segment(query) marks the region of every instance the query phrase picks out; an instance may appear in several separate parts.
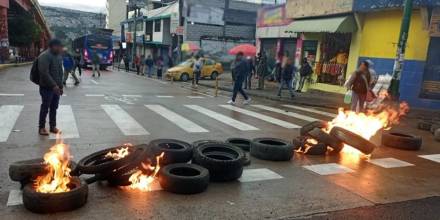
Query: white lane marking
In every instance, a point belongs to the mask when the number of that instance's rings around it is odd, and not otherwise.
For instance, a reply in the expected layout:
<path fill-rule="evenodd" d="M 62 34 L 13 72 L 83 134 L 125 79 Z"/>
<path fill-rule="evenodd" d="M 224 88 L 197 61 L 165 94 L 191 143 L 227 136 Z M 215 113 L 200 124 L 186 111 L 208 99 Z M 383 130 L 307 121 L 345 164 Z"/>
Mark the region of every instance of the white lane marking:
<path fill-rule="evenodd" d="M 139 95 L 122 95 L 123 97 L 132 98 L 140 98 L 143 96 Z"/>
<path fill-rule="evenodd" d="M 191 121 L 160 105 L 145 105 L 147 108 L 155 112 L 160 115 L 189 133 L 199 133 L 210 132 Z"/>
<path fill-rule="evenodd" d="M 292 112 L 290 112 L 280 109 L 267 106 L 263 105 L 252 105 L 252 107 L 253 107 L 277 113 L 300 119 L 306 121 L 312 122 L 315 121 L 319 121 L 319 119 L 318 119 L 300 114 Z"/>
<path fill-rule="evenodd" d="M 123 134 L 127 136 L 134 135 L 149 135 L 149 132 L 148 132 L 132 117 L 124 110 L 118 105 L 101 105 L 101 107 L 113 121 L 118 127 L 122 132 Z"/>
<path fill-rule="evenodd" d="M 158 95 L 155 97 L 160 98 L 174 98 L 174 96 Z"/>
<path fill-rule="evenodd" d="M 193 99 L 203 99 L 206 97 L 200 96 L 187 96 L 188 98 Z"/>
<path fill-rule="evenodd" d="M 308 108 L 292 105 L 282 105 L 285 107 L 291 108 L 303 111 L 305 111 L 318 114 L 326 116 L 331 117 L 333 118 L 339 116 L 336 114 L 323 111 L 320 111 L 312 108 Z"/>
<path fill-rule="evenodd" d="M 106 95 L 102 94 L 85 94 L 86 97 L 103 97 Z"/>
<path fill-rule="evenodd" d="M 253 117 L 282 127 L 290 129 L 294 129 L 301 128 L 301 126 L 287 122 L 281 120 L 265 115 L 255 112 L 244 109 L 229 105 L 220 105 L 221 107 L 234 111 Z"/>
<path fill-rule="evenodd" d="M 60 105 L 57 111 L 57 126 L 61 131 L 61 136 L 63 139 L 67 139 L 78 138 L 80 137 L 72 108 L 70 105 Z M 50 139 L 57 139 L 56 134 L 50 134 Z"/>
<path fill-rule="evenodd" d="M 393 168 L 404 167 L 413 166 L 415 165 L 404 161 L 393 158 L 381 158 L 379 159 L 372 159 L 368 160 L 368 162 L 381 167 L 386 168 Z"/>
<path fill-rule="evenodd" d="M 8 197 L 7 204 L 8 208 L 10 206 L 14 206 L 21 205 L 23 204 L 22 195 L 22 191 L 20 190 L 11 190 Z"/>
<path fill-rule="evenodd" d="M 192 92 L 197 94 L 202 95 L 209 97 L 214 98 L 214 96 L 203 93 L 202 92 L 192 91 Z"/>
<path fill-rule="evenodd" d="M 185 105 L 186 107 L 196 111 L 216 120 L 242 131 L 255 131 L 260 129 L 245 123 L 239 121 L 234 119 L 205 108 L 197 105 Z"/>
<path fill-rule="evenodd" d="M 264 168 L 260 169 L 247 169 L 243 170 L 243 174 L 242 175 L 239 179 L 240 182 L 252 182 L 270 180 L 276 179 L 280 179 L 284 178 L 280 175 L 268 169 Z"/>
<path fill-rule="evenodd" d="M 303 166 L 303 168 L 307 169 L 320 175 L 327 175 L 340 174 L 354 172 L 353 170 L 344 166 L 334 163 L 329 163 L 327 164 L 323 164 L 311 165 Z"/>
<path fill-rule="evenodd" d="M 163 84 L 168 84 L 168 83 L 158 79 L 149 78 L 145 78 L 156 82 Z M 144 78 L 146 77 L 142 77 Z"/>
<path fill-rule="evenodd" d="M 431 155 L 419 155 L 419 157 L 429 160 L 439 163 L 440 163 L 440 154 L 433 154 Z"/>
<path fill-rule="evenodd" d="M 0 96 L 13 97 L 20 97 L 25 95 L 23 94 L 10 94 L 0 93 Z"/>
<path fill-rule="evenodd" d="M 24 106 L 18 105 L 5 105 L 0 107 L 0 142 L 6 142 L 11 132 L 14 127 L 17 120 Z"/>
<path fill-rule="evenodd" d="M 98 85 L 100 84 L 96 81 L 92 79 L 93 80 L 90 80 L 93 84 Z"/>

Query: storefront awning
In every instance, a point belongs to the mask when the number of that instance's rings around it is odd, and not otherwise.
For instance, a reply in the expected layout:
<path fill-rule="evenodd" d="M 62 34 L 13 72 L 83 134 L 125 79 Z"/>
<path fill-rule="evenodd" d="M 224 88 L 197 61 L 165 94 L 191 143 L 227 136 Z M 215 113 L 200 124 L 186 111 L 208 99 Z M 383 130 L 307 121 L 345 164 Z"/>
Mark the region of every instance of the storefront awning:
<path fill-rule="evenodd" d="M 351 33 L 357 31 L 357 26 L 355 21 L 352 16 L 345 16 L 341 17 L 323 18 L 318 19 L 296 20 L 289 25 L 287 29 L 289 31 L 299 33 L 311 33 L 315 32 L 338 33 Z"/>

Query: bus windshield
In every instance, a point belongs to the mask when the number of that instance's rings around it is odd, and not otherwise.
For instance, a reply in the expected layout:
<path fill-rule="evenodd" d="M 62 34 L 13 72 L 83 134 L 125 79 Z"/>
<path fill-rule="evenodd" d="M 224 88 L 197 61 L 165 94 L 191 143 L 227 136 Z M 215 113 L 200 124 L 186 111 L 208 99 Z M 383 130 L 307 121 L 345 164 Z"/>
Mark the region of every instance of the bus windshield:
<path fill-rule="evenodd" d="M 108 37 L 96 35 L 92 35 L 87 38 L 87 45 L 89 48 L 96 49 L 102 49 L 104 50 L 109 49 L 110 45 L 110 41 Z"/>

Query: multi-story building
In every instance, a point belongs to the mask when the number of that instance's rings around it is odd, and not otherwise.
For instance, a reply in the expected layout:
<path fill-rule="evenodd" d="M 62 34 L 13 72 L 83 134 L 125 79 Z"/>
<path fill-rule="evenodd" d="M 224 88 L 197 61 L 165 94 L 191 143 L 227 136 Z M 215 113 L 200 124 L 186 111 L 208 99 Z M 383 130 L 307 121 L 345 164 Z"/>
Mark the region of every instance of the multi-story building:
<path fill-rule="evenodd" d="M 126 7 L 127 3 L 123 0 L 107 0 L 106 5 L 106 28 L 114 30 L 114 35 L 116 36 L 120 36 L 121 34 L 121 27 L 120 22 L 126 19 Z"/>

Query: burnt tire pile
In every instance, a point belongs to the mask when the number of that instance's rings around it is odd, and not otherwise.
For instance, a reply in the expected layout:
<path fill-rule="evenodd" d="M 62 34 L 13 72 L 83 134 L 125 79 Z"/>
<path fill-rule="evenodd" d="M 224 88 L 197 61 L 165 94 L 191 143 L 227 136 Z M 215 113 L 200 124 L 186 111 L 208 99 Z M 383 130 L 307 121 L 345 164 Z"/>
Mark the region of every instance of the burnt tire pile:
<path fill-rule="evenodd" d="M 333 127 L 329 133 L 324 130 L 327 128 L 327 123 L 322 121 L 317 121 L 308 124 L 302 127 L 300 131 L 301 136 L 293 140 L 294 146 L 295 144 L 298 151 L 308 155 L 326 155 L 327 153 L 334 154 L 341 152 L 345 144 L 349 145 L 357 149 L 364 154 L 368 155 L 372 153 L 376 147 L 373 143 L 366 139 L 350 131 L 340 127 Z"/>

